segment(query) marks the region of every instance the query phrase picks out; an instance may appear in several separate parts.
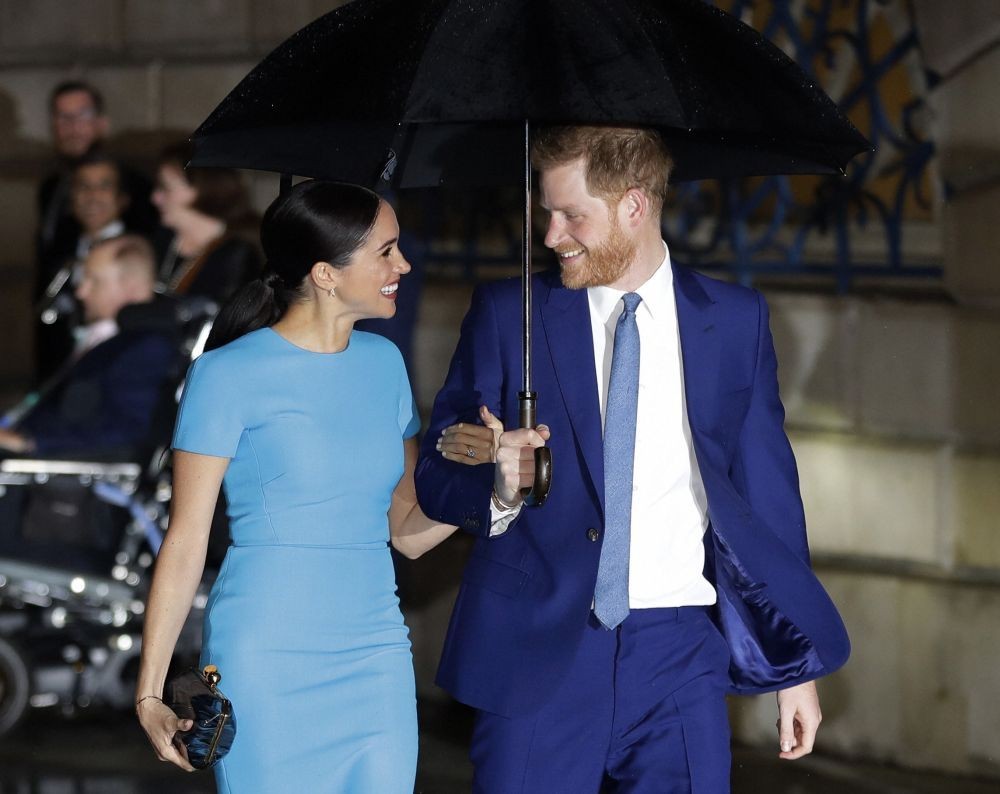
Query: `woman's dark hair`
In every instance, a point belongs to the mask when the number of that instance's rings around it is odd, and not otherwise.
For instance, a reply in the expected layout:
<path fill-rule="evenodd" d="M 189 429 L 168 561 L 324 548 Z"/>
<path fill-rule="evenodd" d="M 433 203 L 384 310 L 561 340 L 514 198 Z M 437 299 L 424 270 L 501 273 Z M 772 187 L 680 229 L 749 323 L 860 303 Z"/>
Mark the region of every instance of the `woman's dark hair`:
<path fill-rule="evenodd" d="M 266 211 L 261 224 L 261 241 L 268 265 L 264 276 L 246 285 L 227 302 L 218 315 L 206 344 L 206 350 L 217 348 L 245 334 L 276 323 L 291 304 L 306 297 L 305 280 L 316 262 L 326 262 L 336 268 L 347 267 L 354 253 L 366 242 L 376 221 L 380 204 L 378 194 L 357 185 L 319 181 L 306 181 L 295 186 L 275 200 Z"/>
<path fill-rule="evenodd" d="M 258 218 L 253 209 L 248 189 L 240 172 L 230 168 L 215 168 L 187 167 L 195 152 L 191 142 L 184 141 L 166 147 L 160 154 L 158 165 L 176 168 L 197 193 L 192 206 L 196 211 L 223 221 L 232 229 L 256 226 Z"/>

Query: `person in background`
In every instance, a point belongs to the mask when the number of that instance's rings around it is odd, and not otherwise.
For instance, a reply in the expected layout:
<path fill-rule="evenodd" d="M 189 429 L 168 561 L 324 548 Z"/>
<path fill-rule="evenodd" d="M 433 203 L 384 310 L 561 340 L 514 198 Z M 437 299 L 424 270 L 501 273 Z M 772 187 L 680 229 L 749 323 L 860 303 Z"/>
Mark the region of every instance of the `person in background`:
<path fill-rule="evenodd" d="M 41 182 L 37 193 L 38 225 L 36 236 L 36 259 L 35 280 L 32 298 L 43 310 L 51 301 L 51 296 L 46 297 L 46 291 L 60 275 L 67 262 L 76 255 L 82 227 L 72 211 L 71 192 L 72 175 L 80 161 L 91 153 L 104 150 L 111 127 L 101 92 L 91 84 L 80 80 L 67 80 L 55 86 L 49 98 L 50 127 L 55 165 Z M 47 379 L 63 361 L 72 347 L 72 337 L 68 320 L 57 315 L 37 324 L 35 334 L 36 377 L 39 382 Z M 150 181 L 140 173 L 128 168 L 119 168 L 122 192 L 132 197 L 123 217 L 127 228 L 143 234 L 151 234 L 157 225 L 157 215 L 149 201 Z"/>
<path fill-rule="evenodd" d="M 86 331 L 79 323 L 79 306 L 73 295 L 74 286 L 79 283 L 82 267 L 91 247 L 99 241 L 122 235 L 126 231 L 123 214 L 131 202 L 122 185 L 122 170 L 118 162 L 102 151 L 93 150 L 81 158 L 72 173 L 70 183 L 70 202 L 71 214 L 80 231 L 72 254 L 68 255 L 55 275 L 38 306 L 43 326 L 48 328 L 47 342 L 51 344 L 45 353 L 53 359 L 45 361 L 39 372 L 50 377 L 74 347 L 77 335 Z"/>
<path fill-rule="evenodd" d="M 258 219 L 251 206 L 248 191 L 239 172 L 222 168 L 185 168 L 192 155 L 190 144 L 184 143 L 166 148 L 160 158 L 152 200 L 160 214 L 162 224 L 171 234 L 161 261 L 159 279 L 165 290 L 178 295 L 203 296 L 222 304 L 241 287 L 259 275 L 262 263 L 258 247 L 254 242 L 258 228 Z"/>
<path fill-rule="evenodd" d="M 139 235 L 128 235 L 95 242 L 85 260 L 76 294 L 84 310 L 86 324 L 76 348 L 61 370 L 43 388 L 34 405 L 8 427 L 0 428 L 0 450 L 8 453 L 49 455 L 86 456 L 120 452 L 126 456 L 145 440 L 164 385 L 177 358 L 176 340 L 159 325 L 150 329 L 141 322 L 141 312 L 131 311 L 128 328 L 119 323 L 127 309 L 153 301 L 155 266 L 151 245 Z"/>
<path fill-rule="evenodd" d="M 41 183 L 38 193 L 40 222 L 38 234 L 38 262 L 48 265 L 54 261 L 58 265 L 74 251 L 79 232 L 79 225 L 70 212 L 70 180 L 73 170 L 80 159 L 99 146 L 108 134 L 110 123 L 104 109 L 104 99 L 96 88 L 80 81 L 68 81 L 55 86 L 50 99 L 50 126 L 57 163 L 55 168 Z M 39 274 L 44 281 L 46 271 Z"/>
<path fill-rule="evenodd" d="M 73 170 L 70 189 L 71 211 L 80 228 L 80 234 L 77 240 L 73 258 L 81 263 L 85 260 L 91 247 L 99 241 L 122 235 L 126 230 L 124 216 L 131 199 L 123 183 L 123 173 L 120 164 L 108 154 L 99 151 L 86 154 Z"/>

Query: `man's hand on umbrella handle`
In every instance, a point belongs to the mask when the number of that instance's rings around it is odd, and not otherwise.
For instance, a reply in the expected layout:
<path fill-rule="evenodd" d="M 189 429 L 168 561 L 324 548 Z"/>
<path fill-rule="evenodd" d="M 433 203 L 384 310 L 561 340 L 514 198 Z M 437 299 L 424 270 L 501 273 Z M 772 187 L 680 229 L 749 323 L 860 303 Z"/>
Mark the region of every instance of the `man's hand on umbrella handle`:
<path fill-rule="evenodd" d="M 516 506 L 522 502 L 521 489 L 533 487 L 535 475 L 535 463 L 534 448 L 545 446 L 551 435 L 548 426 L 538 425 L 537 429 L 521 428 L 500 433 L 496 459 L 494 487 L 497 496 L 505 505 Z M 496 427 L 491 422 L 499 423 L 487 410 L 485 420 L 489 426 Z"/>

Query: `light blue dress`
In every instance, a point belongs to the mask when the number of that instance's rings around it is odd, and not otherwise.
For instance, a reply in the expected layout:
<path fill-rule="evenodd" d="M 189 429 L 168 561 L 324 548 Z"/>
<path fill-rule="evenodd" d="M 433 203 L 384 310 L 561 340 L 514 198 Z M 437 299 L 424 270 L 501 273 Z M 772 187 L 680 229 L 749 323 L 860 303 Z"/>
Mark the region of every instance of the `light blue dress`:
<path fill-rule="evenodd" d="M 172 446 L 177 450 L 231 458 L 224 480 L 231 525 L 231 544 L 207 605 L 202 662 L 217 665 L 223 677 L 219 688 L 233 701 L 238 733 L 230 754 L 215 767 L 219 791 L 228 794 L 295 792 L 350 794 L 412 794 L 417 754 L 415 695 L 408 633 L 398 608 L 387 517 L 392 492 L 404 471 L 402 440 L 416 434 L 419 424 L 399 350 L 382 337 L 355 330 L 345 351 L 328 355 L 303 350 L 266 327 L 198 358 L 190 369 Z"/>

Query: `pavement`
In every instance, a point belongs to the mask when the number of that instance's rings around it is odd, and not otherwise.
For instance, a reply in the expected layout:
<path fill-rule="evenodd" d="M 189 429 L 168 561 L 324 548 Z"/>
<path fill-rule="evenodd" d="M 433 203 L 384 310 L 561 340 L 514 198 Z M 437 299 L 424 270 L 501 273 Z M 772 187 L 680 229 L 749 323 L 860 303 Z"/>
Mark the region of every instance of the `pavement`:
<path fill-rule="evenodd" d="M 97 711 L 87 712 L 68 718 L 53 712 L 34 712 L 16 733 L 0 740 L 0 794 L 208 794 L 215 791 L 211 774 L 185 773 L 157 762 L 131 715 Z M 854 762 L 818 755 L 792 763 L 780 761 L 773 752 L 739 746 L 734 749 L 733 794 L 944 794 L 999 794 L 1000 782 L 947 776 Z M 421 703 L 421 754 L 416 791 L 420 794 L 463 794 L 470 791 L 471 767 L 465 755 L 472 716 L 466 708 L 454 703 Z"/>

